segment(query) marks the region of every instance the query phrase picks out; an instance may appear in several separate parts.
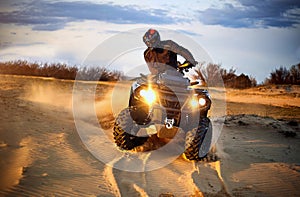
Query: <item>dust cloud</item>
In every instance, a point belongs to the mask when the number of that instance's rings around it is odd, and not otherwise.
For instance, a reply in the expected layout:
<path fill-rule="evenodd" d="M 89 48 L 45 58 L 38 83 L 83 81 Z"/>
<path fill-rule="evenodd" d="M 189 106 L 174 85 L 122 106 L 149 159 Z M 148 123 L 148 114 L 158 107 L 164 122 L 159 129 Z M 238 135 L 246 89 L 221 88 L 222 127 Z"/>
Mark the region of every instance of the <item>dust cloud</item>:
<path fill-rule="evenodd" d="M 34 80 L 29 84 L 28 84 L 26 89 L 25 87 L 26 92 L 24 94 L 24 99 L 27 100 L 37 103 L 44 104 L 56 107 L 58 107 L 71 110 L 72 106 L 72 83 L 60 83 L 59 81 L 52 79 L 54 80 Z"/>

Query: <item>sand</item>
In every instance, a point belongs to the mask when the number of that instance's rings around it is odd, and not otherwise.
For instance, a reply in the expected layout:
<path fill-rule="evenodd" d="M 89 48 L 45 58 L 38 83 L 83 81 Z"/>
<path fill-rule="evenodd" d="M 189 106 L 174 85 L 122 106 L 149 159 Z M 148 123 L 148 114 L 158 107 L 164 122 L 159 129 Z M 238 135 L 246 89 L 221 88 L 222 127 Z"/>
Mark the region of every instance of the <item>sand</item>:
<path fill-rule="evenodd" d="M 90 103 L 84 96 L 80 102 L 75 102 L 75 107 L 81 115 L 79 120 L 74 121 L 72 97 L 73 85 L 72 81 L 16 76 L 1 75 L 0 80 L 0 196 L 300 196 L 300 169 L 299 110 L 300 92 L 298 86 L 286 87 L 267 87 L 248 90 L 226 90 L 227 107 L 225 121 L 216 144 L 216 150 L 217 160 L 209 162 L 193 162 L 187 161 L 181 156 L 176 157 L 173 161 L 161 168 L 144 172 L 133 172 L 117 169 L 120 163 L 127 165 L 136 154 L 123 152 L 112 146 L 108 142 L 113 141 L 111 128 L 114 120 L 113 114 L 117 114 L 119 110 L 126 105 L 126 96 L 113 103 L 113 111 L 109 107 L 112 103 L 107 101 L 114 95 L 111 89 L 112 84 L 104 83 L 97 86 L 96 102 L 94 106 L 102 128 L 107 135 L 108 143 L 96 132 L 91 135 L 96 146 L 107 152 L 108 157 L 112 157 L 113 153 L 118 152 L 118 157 L 107 165 L 95 157 L 78 134 L 78 121 L 85 125 L 87 130 L 100 127 L 91 120 L 93 113 L 89 112 Z M 82 83 L 81 87 L 86 91 L 85 95 L 94 94 L 88 83 Z M 147 158 L 139 158 L 141 166 L 145 165 Z"/>

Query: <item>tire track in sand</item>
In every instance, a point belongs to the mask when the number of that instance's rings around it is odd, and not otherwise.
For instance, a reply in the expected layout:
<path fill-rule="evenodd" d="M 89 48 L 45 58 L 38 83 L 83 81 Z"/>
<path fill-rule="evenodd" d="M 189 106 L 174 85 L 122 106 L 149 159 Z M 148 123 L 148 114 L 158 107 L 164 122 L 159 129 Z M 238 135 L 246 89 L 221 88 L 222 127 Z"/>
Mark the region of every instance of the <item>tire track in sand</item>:
<path fill-rule="evenodd" d="M 143 172 L 135 172 L 116 169 L 114 166 L 124 165 L 130 165 L 130 161 L 130 155 L 136 153 L 130 153 L 122 152 L 125 157 L 120 157 L 110 163 L 110 165 L 105 167 L 104 173 L 107 179 L 117 192 L 119 196 L 158 196 L 163 195 L 186 196 L 202 196 L 205 194 L 220 194 L 226 196 L 227 194 L 223 181 L 217 169 L 220 164 L 219 161 L 210 163 L 200 162 L 189 162 L 180 157 L 179 157 L 171 163 L 166 166 L 155 170 Z M 140 159 L 140 165 L 146 165 L 148 156 Z M 133 167 L 129 166 L 129 169 Z"/>
<path fill-rule="evenodd" d="M 299 188 L 300 182 L 300 167 L 295 165 L 288 165 L 284 163 L 254 163 L 250 165 L 250 168 L 244 170 L 233 174 L 232 177 L 235 181 L 245 186 L 233 190 L 233 194 L 245 196 L 253 195 L 253 190 L 255 190 L 254 194 L 255 193 L 260 195 L 277 196 L 300 196 L 300 192 Z"/>

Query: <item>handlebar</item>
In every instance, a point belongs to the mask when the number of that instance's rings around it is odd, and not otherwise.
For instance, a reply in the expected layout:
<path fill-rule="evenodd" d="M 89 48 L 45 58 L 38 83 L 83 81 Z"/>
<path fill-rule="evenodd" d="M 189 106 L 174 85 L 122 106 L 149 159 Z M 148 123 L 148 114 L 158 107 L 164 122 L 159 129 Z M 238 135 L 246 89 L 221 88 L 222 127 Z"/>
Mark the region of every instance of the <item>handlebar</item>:
<path fill-rule="evenodd" d="M 178 64 L 177 71 L 183 74 L 183 71 L 188 72 L 189 70 L 190 69 L 196 66 L 196 65 L 193 64 L 187 61 L 186 61 L 183 63 L 182 63 L 178 61 L 177 64 Z M 141 75 L 142 80 L 146 81 L 146 80 L 150 81 L 148 80 L 152 81 L 156 79 L 157 77 L 157 75 L 145 75 L 141 73 L 140 72 L 140 77 Z M 197 61 L 196 63 L 198 63 Z"/>
<path fill-rule="evenodd" d="M 185 62 L 181 64 L 182 63 L 178 62 L 178 70 L 179 72 L 183 72 L 183 70 L 187 72 L 188 72 L 188 70 L 196 66 L 197 65 L 194 65 L 191 63 L 187 61 L 185 61 Z"/>

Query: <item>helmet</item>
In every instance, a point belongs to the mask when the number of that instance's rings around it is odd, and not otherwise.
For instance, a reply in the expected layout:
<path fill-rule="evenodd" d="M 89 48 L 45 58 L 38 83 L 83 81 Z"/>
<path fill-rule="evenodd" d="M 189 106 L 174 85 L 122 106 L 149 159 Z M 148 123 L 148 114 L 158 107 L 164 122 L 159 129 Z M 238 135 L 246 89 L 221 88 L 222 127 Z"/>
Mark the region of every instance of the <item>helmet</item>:
<path fill-rule="evenodd" d="M 146 47 L 150 47 L 152 48 L 158 46 L 158 45 L 160 41 L 160 36 L 157 30 L 153 29 L 149 29 L 145 34 L 143 37 L 143 39 L 144 43 L 148 46 Z"/>

